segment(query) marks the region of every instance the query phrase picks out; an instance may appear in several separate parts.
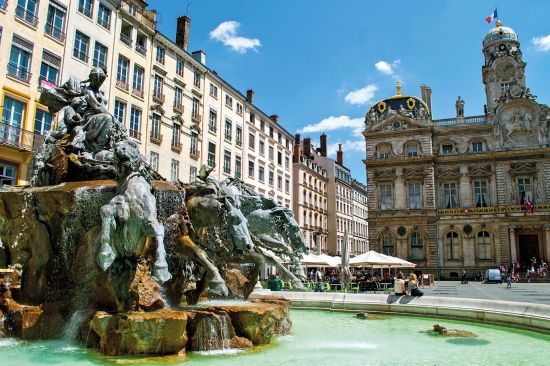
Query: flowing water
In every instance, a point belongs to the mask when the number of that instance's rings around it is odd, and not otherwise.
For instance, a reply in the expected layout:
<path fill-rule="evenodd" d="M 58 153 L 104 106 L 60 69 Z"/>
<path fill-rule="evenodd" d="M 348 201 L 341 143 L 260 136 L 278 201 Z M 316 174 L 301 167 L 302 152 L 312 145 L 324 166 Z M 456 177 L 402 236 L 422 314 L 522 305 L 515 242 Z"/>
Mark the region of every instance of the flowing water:
<path fill-rule="evenodd" d="M 192 353 L 182 360 L 176 357 L 156 358 L 107 358 L 81 347 L 75 347 L 64 341 L 46 341 L 26 342 L 0 338 L 0 364 L 5 366 L 18 365 L 109 365 L 124 364 L 141 365 L 234 366 L 260 365 L 265 366 L 295 366 L 312 365 L 316 366 L 353 365 L 450 365 L 454 366 L 469 365 L 547 365 L 550 361 L 550 336 L 527 331 L 481 324 L 435 319 L 399 316 L 385 316 L 380 319 L 359 320 L 353 313 L 336 313 L 316 311 L 302 311 L 292 310 L 291 315 L 293 326 L 291 335 L 275 339 L 272 345 L 244 351 L 232 350 Z M 474 332 L 478 336 L 474 338 L 459 338 L 434 336 L 423 331 L 431 329 L 436 322 L 449 328 Z"/>

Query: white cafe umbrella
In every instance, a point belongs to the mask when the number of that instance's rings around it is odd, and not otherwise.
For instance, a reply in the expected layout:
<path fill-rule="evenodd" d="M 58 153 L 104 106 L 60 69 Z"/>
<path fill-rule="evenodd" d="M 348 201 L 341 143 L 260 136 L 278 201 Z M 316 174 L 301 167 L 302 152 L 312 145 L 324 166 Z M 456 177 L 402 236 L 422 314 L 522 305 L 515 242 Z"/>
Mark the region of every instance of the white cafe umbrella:
<path fill-rule="evenodd" d="M 385 266 L 389 266 L 397 264 L 397 261 L 383 255 L 375 251 L 371 250 L 353 258 L 349 262 L 351 266 L 364 267 Z"/>

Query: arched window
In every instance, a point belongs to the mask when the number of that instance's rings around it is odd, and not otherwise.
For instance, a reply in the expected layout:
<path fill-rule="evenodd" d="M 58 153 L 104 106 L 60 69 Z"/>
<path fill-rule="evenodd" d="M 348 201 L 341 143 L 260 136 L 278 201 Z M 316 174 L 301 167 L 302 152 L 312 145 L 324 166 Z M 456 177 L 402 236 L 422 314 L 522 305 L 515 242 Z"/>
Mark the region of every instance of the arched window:
<path fill-rule="evenodd" d="M 458 233 L 452 231 L 448 233 L 447 232 L 445 240 L 446 250 L 446 259 L 451 260 L 459 259 L 460 258 L 460 254 L 459 250 L 460 248 L 459 241 L 459 237 Z"/>
<path fill-rule="evenodd" d="M 382 253 L 388 255 L 394 255 L 394 243 L 392 235 L 389 233 L 384 233 L 381 238 L 382 246 Z"/>
<path fill-rule="evenodd" d="M 490 259 L 492 258 L 491 241 L 490 233 L 484 230 L 479 232 L 478 232 L 476 237 L 478 254 L 479 259 Z"/>
<path fill-rule="evenodd" d="M 415 260 L 419 260 L 424 259 L 424 251 L 423 240 L 419 232 L 412 232 L 409 239 L 410 240 L 411 254 L 411 259 Z"/>

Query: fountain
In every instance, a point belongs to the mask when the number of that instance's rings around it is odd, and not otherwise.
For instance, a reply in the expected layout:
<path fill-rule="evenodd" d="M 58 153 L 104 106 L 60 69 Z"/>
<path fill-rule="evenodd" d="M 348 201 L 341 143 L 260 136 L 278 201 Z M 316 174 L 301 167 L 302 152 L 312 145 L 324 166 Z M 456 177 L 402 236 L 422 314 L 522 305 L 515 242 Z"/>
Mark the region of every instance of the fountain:
<path fill-rule="evenodd" d="M 105 70 L 93 67 L 87 80 L 70 79 L 60 87 L 43 84 L 40 102 L 60 116 L 57 128 L 46 136 L 44 145 L 36 158 L 36 168 L 29 187 L 9 187 L 0 191 L 0 314 L 0 333 L 25 339 L 76 338 L 85 345 L 111 356 L 143 354 L 154 355 L 181 354 L 188 350 L 206 351 L 236 347 L 242 348 L 269 343 L 274 335 L 288 334 L 290 327 L 287 301 L 244 301 L 238 304 L 218 302 L 213 305 L 201 305 L 202 300 L 228 298 L 246 300 L 257 283 L 260 266 L 265 263 L 276 265 L 282 274 L 297 286 L 302 286 L 296 275 L 279 264 L 272 252 L 296 265 L 306 249 L 299 228 L 290 210 L 258 194 L 241 180 L 231 179 L 220 182 L 208 177 L 210 170 L 203 166 L 197 181 L 190 184 L 166 181 L 145 163 L 136 143 L 129 138 L 125 128 L 106 108 L 106 99 L 99 90 L 106 77 Z"/>

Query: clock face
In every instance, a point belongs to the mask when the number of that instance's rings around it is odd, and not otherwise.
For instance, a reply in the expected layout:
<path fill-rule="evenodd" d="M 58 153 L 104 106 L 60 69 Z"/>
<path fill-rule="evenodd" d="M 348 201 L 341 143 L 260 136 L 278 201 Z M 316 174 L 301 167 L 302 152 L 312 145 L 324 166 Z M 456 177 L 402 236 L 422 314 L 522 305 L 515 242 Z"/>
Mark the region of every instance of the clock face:
<path fill-rule="evenodd" d="M 497 66 L 496 69 L 497 76 L 501 79 L 510 79 L 514 74 L 515 69 L 513 65 L 510 63 L 502 63 Z"/>

